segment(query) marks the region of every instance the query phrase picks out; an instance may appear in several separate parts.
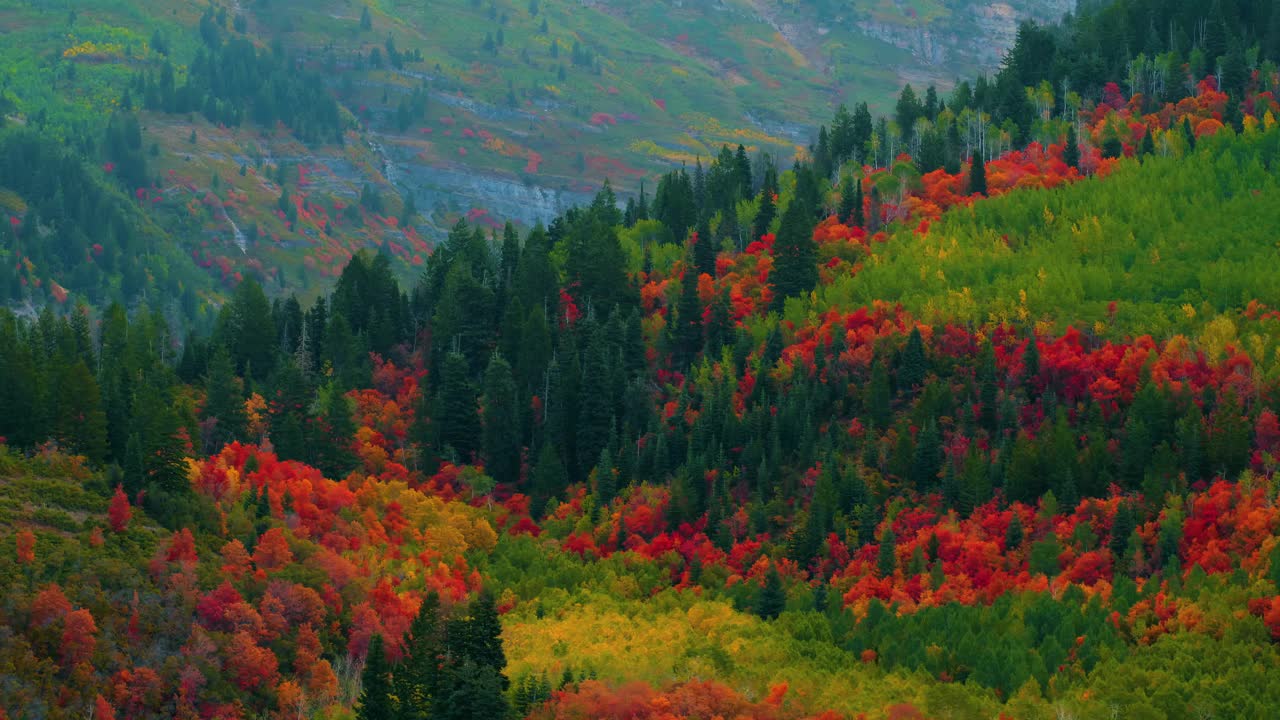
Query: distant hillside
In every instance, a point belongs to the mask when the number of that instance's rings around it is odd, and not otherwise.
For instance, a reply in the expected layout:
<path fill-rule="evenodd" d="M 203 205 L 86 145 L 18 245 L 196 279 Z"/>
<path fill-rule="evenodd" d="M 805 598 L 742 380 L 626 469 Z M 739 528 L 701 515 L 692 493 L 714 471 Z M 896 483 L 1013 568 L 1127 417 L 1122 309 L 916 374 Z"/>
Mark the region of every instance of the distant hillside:
<path fill-rule="evenodd" d="M 227 290 L 247 273 L 311 296 L 361 247 L 377 247 L 397 258 L 396 269 L 407 278 L 458 218 L 497 229 L 499 217 L 529 226 L 589 200 L 606 178 L 627 194 L 674 164 L 705 162 L 725 143 L 789 160 L 839 103 L 865 102 L 882 111 L 904 82 L 948 86 L 952 79 L 993 68 L 1022 17 L 1053 18 L 1068 8 L 1062 0 L 1020 0 L 1014 3 L 930 2 L 608 2 L 439 0 L 434 2 L 257 0 L 207 5 L 172 0 L 0 1 L 0 110 L 11 129 L 24 126 L 84 165 L 85 180 L 134 196 L 143 214 L 112 224 L 82 208 L 54 207 L 15 180 L 0 180 L 0 210 L 16 239 L 0 244 L 0 299 L 11 306 L 143 299 L 169 313 L 209 323 Z M 47 238 L 71 235 L 73 251 L 53 252 Z M 86 229 L 116 227 L 105 243 Z M 123 235 L 146 237 L 145 244 L 115 242 Z"/>

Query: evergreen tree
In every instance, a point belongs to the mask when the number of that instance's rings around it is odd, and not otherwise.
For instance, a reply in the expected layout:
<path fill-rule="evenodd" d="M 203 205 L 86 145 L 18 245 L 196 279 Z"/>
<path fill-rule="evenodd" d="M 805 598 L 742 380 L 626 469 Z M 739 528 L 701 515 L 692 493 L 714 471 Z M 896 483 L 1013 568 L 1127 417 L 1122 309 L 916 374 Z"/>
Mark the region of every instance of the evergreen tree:
<path fill-rule="evenodd" d="M 224 347 L 218 347 L 209 362 L 205 383 L 206 399 L 202 414 L 205 419 L 213 421 L 213 427 L 206 440 L 204 451 L 213 454 L 224 445 L 233 441 L 243 439 L 246 423 L 245 407 L 230 356 Z"/>
<path fill-rule="evenodd" d="M 923 385 L 928 371 L 928 363 L 923 344 L 923 339 L 918 327 L 913 327 L 902 355 L 898 375 L 900 390 L 909 393 L 914 392 Z"/>
<path fill-rule="evenodd" d="M 530 492 L 530 516 L 536 518 L 540 518 L 548 501 L 560 495 L 568 484 L 567 474 L 558 452 L 551 442 L 544 442 L 540 451 L 536 468 L 534 469 Z"/>
<path fill-rule="evenodd" d="M 396 670 L 394 678 L 395 692 L 398 702 L 397 720 L 430 720 L 432 716 L 432 705 L 441 690 L 441 674 L 439 669 L 443 655 L 441 640 L 440 596 L 432 590 L 423 599 L 418 612 L 411 625 L 406 643 L 408 651 L 404 660 Z"/>
<path fill-rule="evenodd" d="M 687 368 L 702 347 L 704 338 L 703 307 L 697 292 L 698 279 L 694 270 L 691 266 L 685 270 L 681 286 L 681 293 L 674 322 L 674 342 L 673 363 L 676 368 Z"/>
<path fill-rule="evenodd" d="M 487 473 L 499 483 L 515 483 L 519 481 L 521 466 L 521 445 L 520 412 L 517 393 L 510 366 L 501 356 L 494 355 L 485 374 L 484 383 L 483 445 Z"/>
<path fill-rule="evenodd" d="M 783 216 L 773 250 L 775 265 L 770 278 L 774 293 L 773 307 L 780 310 L 786 298 L 799 296 L 812 290 L 818 282 L 817 248 L 813 237 L 812 210 L 797 198 L 792 200 Z"/>
<path fill-rule="evenodd" d="M 771 563 L 770 568 L 766 575 L 764 584 L 758 592 L 756 597 L 754 610 L 757 615 L 766 620 L 776 619 L 786 607 L 786 596 L 781 577 L 775 564 Z"/>
<path fill-rule="evenodd" d="M 601 451 L 606 447 L 614 424 L 612 399 L 615 395 L 611 380 L 609 350 L 601 330 L 588 328 L 588 343 L 582 361 L 581 390 L 578 396 L 578 410 L 575 434 L 579 478 L 584 477 L 599 459 Z"/>
<path fill-rule="evenodd" d="M 510 684 L 504 673 L 507 663 L 501 637 L 502 629 L 494 595 L 487 589 L 482 589 L 470 604 L 462 651 L 459 656 L 474 663 L 480 668 L 492 670 L 497 676 L 501 690 L 505 691 Z"/>
<path fill-rule="evenodd" d="M 383 648 L 383 640 L 381 634 L 375 633 L 370 640 L 362 674 L 361 692 L 356 713 L 357 720 L 395 720 L 395 710 L 392 692 L 391 669 Z"/>
<path fill-rule="evenodd" d="M 980 151 L 973 154 L 971 161 L 969 179 L 969 190 L 970 194 L 977 194 L 986 196 L 988 192 L 985 167 L 985 161 L 983 157 L 983 153 Z"/>
<path fill-rule="evenodd" d="M 504 720 L 508 717 L 510 710 L 504 690 L 503 678 L 491 667 L 484 666 L 468 659 L 451 668 L 448 674 L 449 680 L 444 699 L 433 712 L 433 720 Z"/>
<path fill-rule="evenodd" d="M 886 527 L 881 537 L 877 554 L 877 569 L 881 577 L 891 577 L 897 567 L 896 552 L 896 538 L 892 529 Z"/>
<path fill-rule="evenodd" d="M 475 452 L 480 449 L 481 425 L 477 409 L 475 389 L 470 381 L 467 361 L 459 352 L 449 353 L 443 364 L 437 400 L 437 411 L 434 416 L 439 426 L 439 438 L 442 446 L 452 448 L 461 462 L 468 462 Z"/>
<path fill-rule="evenodd" d="M 1069 167 L 1080 169 L 1080 152 L 1075 124 L 1073 122 L 1069 128 L 1066 142 L 1063 153 L 1063 162 Z"/>
<path fill-rule="evenodd" d="M 356 429 L 351 407 L 344 393 L 338 385 L 331 383 L 324 394 L 324 401 L 321 408 L 324 430 L 324 439 L 319 448 L 317 466 L 331 479 L 343 479 L 355 464 L 356 460 L 352 447 Z"/>

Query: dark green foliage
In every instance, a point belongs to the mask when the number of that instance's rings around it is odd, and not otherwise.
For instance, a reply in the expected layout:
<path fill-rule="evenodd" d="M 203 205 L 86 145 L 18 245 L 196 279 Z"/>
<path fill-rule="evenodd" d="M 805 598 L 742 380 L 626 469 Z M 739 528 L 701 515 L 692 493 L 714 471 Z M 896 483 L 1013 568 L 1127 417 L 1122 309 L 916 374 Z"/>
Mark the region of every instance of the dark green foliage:
<path fill-rule="evenodd" d="M 538 461 L 533 473 L 530 490 L 530 512 L 533 517 L 540 517 L 549 500 L 560 495 L 569 482 L 558 452 L 551 443 L 544 443 L 538 457 Z"/>
<path fill-rule="evenodd" d="M 765 577 L 765 582 L 758 592 L 756 597 L 754 609 L 755 613 L 762 618 L 768 620 L 776 619 L 786 607 L 786 596 L 780 575 L 775 565 L 771 565 Z"/>
<path fill-rule="evenodd" d="M 355 464 L 356 459 L 352 448 L 355 429 L 351 405 L 339 386 L 331 384 L 323 394 L 325 400 L 322 406 L 323 443 L 317 451 L 317 465 L 328 477 L 338 479 L 345 477 Z"/>
<path fill-rule="evenodd" d="M 230 356 L 225 348 L 219 347 L 210 359 L 205 384 L 206 395 L 203 416 L 209 426 L 204 439 L 205 453 L 212 453 L 231 441 L 243 439 L 246 421 L 244 404 Z"/>
<path fill-rule="evenodd" d="M 969 177 L 969 192 L 972 194 L 987 196 L 987 186 L 985 166 L 985 162 L 982 152 L 976 152 L 971 159 Z"/>
<path fill-rule="evenodd" d="M 899 388 L 905 392 L 913 392 L 923 385 L 928 371 L 928 363 L 923 344 L 923 340 L 918 327 L 912 329 L 905 347 L 902 353 L 898 374 Z"/>
<path fill-rule="evenodd" d="M 1080 152 L 1075 124 L 1073 123 L 1069 128 L 1066 143 L 1063 152 L 1063 162 L 1069 166 L 1078 169 L 1080 166 Z"/>
<path fill-rule="evenodd" d="M 886 527 L 881 536 L 877 553 L 877 569 L 881 577 L 888 577 L 892 576 L 897 566 L 896 551 L 896 538 L 894 532 Z"/>
<path fill-rule="evenodd" d="M 812 209 L 797 197 L 791 203 L 784 214 L 773 246 L 774 268 L 770 278 L 774 293 L 773 308 L 781 308 L 786 298 L 799 296 L 812 290 L 818 280 L 816 244 L 813 237 Z"/>
<path fill-rule="evenodd" d="M 369 642 L 369 646 L 361 676 L 361 691 L 356 714 L 357 720 L 395 720 L 394 705 L 392 694 L 391 668 L 384 651 L 382 635 L 375 633 Z"/>
<path fill-rule="evenodd" d="M 483 415 L 483 447 L 487 473 L 499 483 L 515 483 L 520 479 L 521 459 L 521 445 L 520 416 L 515 385 L 509 364 L 502 357 L 495 355 L 490 362 L 484 378 Z"/>
<path fill-rule="evenodd" d="M 454 352 L 448 355 L 443 364 L 437 398 L 437 411 L 432 415 L 438 427 L 440 445 L 444 448 L 450 448 L 462 462 L 467 462 L 480 447 L 482 434 L 475 389 L 470 380 L 467 362 L 462 354 Z"/>

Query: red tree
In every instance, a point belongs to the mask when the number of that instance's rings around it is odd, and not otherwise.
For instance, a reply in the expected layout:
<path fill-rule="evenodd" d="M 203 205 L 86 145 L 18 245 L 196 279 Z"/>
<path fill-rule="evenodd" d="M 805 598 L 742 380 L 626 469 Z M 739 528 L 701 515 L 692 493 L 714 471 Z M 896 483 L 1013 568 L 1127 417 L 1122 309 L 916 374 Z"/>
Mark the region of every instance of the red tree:
<path fill-rule="evenodd" d="M 110 526 L 114 532 L 119 533 L 124 532 L 127 528 L 132 515 L 132 510 L 127 497 L 120 485 L 118 485 L 108 510 L 108 517 Z"/>

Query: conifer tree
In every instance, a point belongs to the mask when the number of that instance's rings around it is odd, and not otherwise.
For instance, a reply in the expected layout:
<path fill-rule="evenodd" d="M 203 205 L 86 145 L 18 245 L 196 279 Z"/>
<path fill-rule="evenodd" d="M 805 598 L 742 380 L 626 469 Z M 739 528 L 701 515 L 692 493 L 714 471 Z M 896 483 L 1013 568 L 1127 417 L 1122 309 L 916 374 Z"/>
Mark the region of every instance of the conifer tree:
<path fill-rule="evenodd" d="M 376 632 L 370 640 L 362 675 L 361 693 L 356 714 L 357 720 L 395 720 L 395 709 L 392 696 L 392 686 L 390 666 L 385 654 L 382 636 Z"/>
<path fill-rule="evenodd" d="M 325 437 L 319 448 L 317 466 L 331 479 L 342 479 L 355 464 L 355 457 L 351 448 L 356 428 L 352 418 L 351 407 L 341 387 L 335 383 L 331 383 L 325 394 L 325 401 L 322 408 Z"/>
<path fill-rule="evenodd" d="M 877 569 L 881 577 L 888 577 L 892 576 L 897 566 L 896 553 L 896 537 L 892 529 L 886 527 L 881 536 L 877 556 Z"/>
<path fill-rule="evenodd" d="M 440 602 L 438 593 L 432 591 L 425 596 L 411 625 L 406 643 L 408 651 L 402 664 L 397 668 L 394 679 L 398 708 L 397 720 L 429 720 L 432 716 L 432 705 L 441 689 L 441 678 L 439 668 L 442 658 Z"/>
<path fill-rule="evenodd" d="M 982 151 L 978 151 L 973 154 L 971 161 L 969 179 L 969 190 L 970 194 L 977 194 L 986 196 L 988 192 L 985 167 L 985 162 Z"/>
<path fill-rule="evenodd" d="M 505 359 L 495 354 L 491 359 L 484 378 L 483 444 L 487 473 L 499 483 L 515 483 L 519 481 L 521 444 L 520 417 L 516 389 L 510 366 Z"/>
<path fill-rule="evenodd" d="M 1073 123 L 1069 128 L 1066 142 L 1063 153 L 1063 162 L 1069 167 L 1080 169 L 1080 152 L 1075 124 Z"/>
<path fill-rule="evenodd" d="M 754 610 L 757 615 L 766 620 L 776 619 L 785 608 L 786 597 L 781 578 L 776 565 L 771 563 L 770 568 L 765 577 L 765 582 L 757 594 Z"/>
<path fill-rule="evenodd" d="M 437 399 L 437 411 L 434 416 L 439 428 L 439 438 L 443 447 L 451 447 L 461 461 L 467 462 L 480 447 L 481 425 L 477 409 L 475 390 L 470 380 L 467 360 L 460 353 L 454 352 L 448 355 L 443 363 Z"/>
<path fill-rule="evenodd" d="M 535 470 L 534 469 L 530 492 L 530 513 L 533 518 L 540 518 L 549 500 L 558 496 L 569 483 L 564 466 L 556 449 L 551 442 L 543 442 Z"/>
<path fill-rule="evenodd" d="M 781 309 L 786 298 L 798 296 L 809 292 L 817 283 L 818 277 L 816 244 L 813 238 L 813 229 L 811 221 L 812 210 L 797 198 L 792 200 L 783 216 L 773 249 L 775 265 L 770 278 L 774 293 L 773 309 Z"/>
<path fill-rule="evenodd" d="M 219 346 L 210 359 L 205 380 L 206 399 L 202 414 L 205 419 L 213 421 L 214 425 L 204 451 L 212 453 L 233 440 L 243 439 L 246 421 L 244 403 L 240 395 L 239 386 L 229 354 L 224 347 Z"/>

